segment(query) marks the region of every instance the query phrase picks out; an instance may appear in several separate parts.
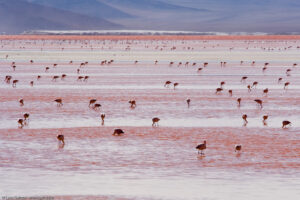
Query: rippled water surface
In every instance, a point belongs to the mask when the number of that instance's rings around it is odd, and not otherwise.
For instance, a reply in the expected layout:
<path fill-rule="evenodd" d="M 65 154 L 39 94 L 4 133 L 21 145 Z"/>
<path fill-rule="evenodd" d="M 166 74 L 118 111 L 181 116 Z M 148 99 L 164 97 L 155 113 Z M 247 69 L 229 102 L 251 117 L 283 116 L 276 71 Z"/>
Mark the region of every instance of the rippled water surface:
<path fill-rule="evenodd" d="M 3 81 L 0 86 L 0 197 L 33 196 L 53 196 L 64 199 L 207 199 L 271 199 L 300 199 L 300 175 L 300 95 L 299 66 L 292 67 L 294 63 L 300 63 L 298 48 L 282 49 L 287 46 L 297 46 L 298 41 L 247 42 L 243 41 L 206 41 L 206 50 L 203 50 L 203 41 L 151 41 L 141 41 L 132 44 L 132 51 L 123 50 L 127 45 L 121 41 L 110 43 L 114 48 L 92 50 L 71 42 L 54 41 L 50 42 L 40 41 L 2 41 L 3 46 L 0 52 L 0 79 L 4 80 L 7 74 L 19 80 L 15 88 Z M 24 127 L 18 127 L 18 119 L 22 118 L 24 113 L 30 113 L 29 120 Z M 207 140 L 207 148 L 202 156 L 194 147 Z M 122 136 L 112 136 L 114 128 L 122 128 L 126 134 Z M 98 110 L 88 104 L 90 99 L 96 99 L 101 106 Z M 56 139 L 57 134 L 64 134 L 66 144 L 62 145 Z M 99 65 L 103 59 L 115 59 L 111 65 Z M 158 127 L 152 127 L 152 117 L 160 117 Z M 138 102 L 136 108 L 130 108 L 128 101 L 134 99 Z M 221 93 L 215 94 L 222 81 L 226 82 Z M 242 144 L 242 152 L 234 152 L 235 144 Z M 291 125 L 283 129 L 281 123 L 285 120 L 291 121 Z M 52 80 L 53 76 L 67 74 L 65 79 Z M 247 85 L 252 85 L 256 80 L 259 84 L 248 92 Z M 78 76 L 89 76 L 88 81 L 77 81 Z M 60 107 L 53 101 L 60 97 L 64 103 Z M 100 113 L 106 114 L 105 123 L 101 123 Z M 105 45 L 98 41 L 89 41 L 91 45 Z M 261 71 L 266 61 L 270 63 L 265 72 Z M 246 125 L 241 116 L 245 114 L 249 117 Z M 11 69 L 11 62 L 16 62 L 16 72 Z M 168 50 L 174 45 L 178 45 L 179 49 L 175 51 Z M 262 99 L 262 107 L 256 104 L 255 99 Z M 220 61 L 227 61 L 226 67 L 220 67 Z M 156 45 L 165 45 L 164 50 L 156 49 Z M 167 80 L 173 83 L 168 87 L 163 87 Z M 18 45 L 25 45 L 28 49 L 17 49 Z M 24 106 L 20 106 L 18 100 L 24 98 Z M 245 82 L 240 82 L 243 75 L 248 77 Z M 263 124 L 262 117 L 268 115 L 267 121 Z M 237 105 L 237 98 L 242 98 L 241 105 Z M 202 67 L 205 61 L 210 62 L 206 68 Z M 186 98 L 192 99 L 188 108 Z M 59 48 L 63 45 L 67 48 L 64 52 Z M 80 63 L 88 61 L 85 66 L 80 67 Z M 268 95 L 263 93 L 265 88 L 269 89 Z M 254 67 L 250 65 L 253 60 L 257 61 Z M 50 68 L 49 72 L 45 72 L 46 65 Z M 171 60 L 175 62 L 172 66 L 168 65 Z M 290 74 L 286 74 L 286 69 L 291 69 Z M 233 45 L 236 50 L 228 51 Z M 285 82 L 291 83 L 284 89 Z M 30 86 L 30 81 L 34 81 L 34 86 Z M 261 49 L 274 47 L 274 50 Z M 180 84 L 174 89 L 175 82 Z M 278 82 L 278 77 L 282 77 L 282 81 Z M 194 49 L 187 50 L 188 45 Z M 199 67 L 204 69 L 197 73 Z M 80 74 L 75 73 L 79 67 Z M 232 96 L 227 92 L 233 90 Z M 241 66 L 240 59 L 245 61 Z M 41 45 L 45 49 L 40 52 Z M 184 66 L 188 60 L 190 65 Z M 135 59 L 140 61 L 134 64 Z"/>

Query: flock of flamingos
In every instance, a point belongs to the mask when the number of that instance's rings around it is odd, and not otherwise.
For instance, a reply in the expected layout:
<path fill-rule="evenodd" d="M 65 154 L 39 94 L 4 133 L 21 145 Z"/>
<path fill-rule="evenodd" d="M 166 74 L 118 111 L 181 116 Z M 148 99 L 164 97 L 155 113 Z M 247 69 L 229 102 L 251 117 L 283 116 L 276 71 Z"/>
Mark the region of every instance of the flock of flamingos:
<path fill-rule="evenodd" d="M 200 73 L 207 67 L 209 67 L 209 62 L 200 63 L 180 62 L 176 63 L 172 61 L 167 64 L 171 67 L 178 67 L 183 66 L 188 67 L 189 65 L 194 66 L 198 66 L 196 73 Z M 256 88 L 259 83 L 255 81 L 251 84 L 246 84 L 248 77 L 243 75 L 240 80 L 241 84 L 245 84 L 247 88 L 249 93 Z M 80 69 L 89 64 L 86 62 L 82 62 L 76 70 L 77 75 L 78 73 L 77 81 L 87 82 L 90 77 L 80 75 Z M 30 113 L 25 113 L 22 118 L 17 121 L 19 129 L 29 124 Z M 101 104 L 97 103 L 97 99 L 91 99 L 87 101 L 87 106 L 92 109 L 97 110 L 101 109 Z M 6 84 L 12 84 L 12 88 L 16 88 L 19 80 L 15 79 L 10 75 L 6 75 L 5 80 L 4 80 Z M 178 82 L 172 82 L 168 80 L 162 85 L 166 88 L 172 87 L 175 91 L 179 84 Z M 219 87 L 215 91 L 215 96 L 225 92 L 224 86 L 226 83 L 225 81 L 221 81 Z M 206 140 L 203 143 L 196 146 L 199 154 L 203 155 L 203 152 L 206 148 Z M 282 77 L 277 80 L 278 84 L 283 84 L 282 89 L 287 90 L 291 82 L 286 82 L 282 83 L 283 79 Z M 155 127 L 159 126 L 160 118 L 156 117 L 152 117 L 152 126 Z M 59 79 L 64 80 L 67 76 L 67 74 L 63 74 L 60 76 L 53 76 L 52 79 L 53 83 Z M 113 133 L 114 136 L 120 136 L 126 133 L 121 129 L 115 129 Z M 263 101 L 260 99 L 254 99 L 254 101 L 257 105 L 259 110 L 263 108 Z M 63 99 L 58 98 L 53 100 L 56 104 L 58 108 L 63 106 Z M 114 60 L 104 60 L 100 62 L 100 65 L 112 65 L 114 62 Z M 57 140 L 63 144 L 65 144 L 65 138 L 63 134 L 57 135 Z M 282 128 L 286 128 L 292 124 L 289 120 L 283 120 L 282 123 Z M 136 100 L 134 99 L 129 100 L 130 108 L 134 109 L 137 105 Z M 247 126 L 248 121 L 247 118 L 247 114 L 244 114 L 241 116 L 244 122 L 243 126 Z M 16 62 L 11 62 L 11 69 L 16 72 L 17 69 Z M 265 62 L 262 68 L 262 73 L 264 73 L 270 64 Z M 267 125 L 268 115 L 264 115 L 262 119 L 263 124 Z M 240 107 L 242 102 L 242 98 L 236 98 L 237 107 Z M 241 144 L 235 145 L 235 151 L 240 152 L 242 148 Z M 105 118 L 105 114 L 103 113 L 99 116 L 101 117 L 102 125 L 104 125 Z M 265 96 L 267 96 L 270 89 L 266 88 L 262 91 Z M 19 99 L 19 104 L 21 107 L 25 105 L 24 99 Z M 220 67 L 222 68 L 226 67 L 227 62 L 220 62 Z M 187 107 L 190 107 L 191 100 L 189 97 L 186 101 Z M 290 76 L 291 68 L 289 68 L 284 75 L 286 76 Z M 231 90 L 227 90 L 229 96 L 233 96 L 233 90 L 229 89 Z M 36 81 L 38 81 L 42 78 L 39 74 L 36 78 Z M 34 87 L 34 82 L 33 80 L 29 83 L 31 87 Z M 136 60 L 131 63 L 137 65 L 140 61 Z M 250 66 L 255 66 L 257 62 L 252 61 Z M 45 67 L 45 72 L 49 71 L 51 67 Z M 54 63 L 52 68 L 56 68 L 59 64 Z M 153 64 L 157 65 L 159 61 L 155 60 Z M 296 67 L 298 63 L 294 63 L 291 67 Z M 240 61 L 240 65 L 244 65 L 244 61 Z M 34 61 L 30 59 L 29 63 L 34 63 Z M 68 63 L 73 65 L 73 60 Z M 6 59 L 10 56 L 6 55 Z"/>

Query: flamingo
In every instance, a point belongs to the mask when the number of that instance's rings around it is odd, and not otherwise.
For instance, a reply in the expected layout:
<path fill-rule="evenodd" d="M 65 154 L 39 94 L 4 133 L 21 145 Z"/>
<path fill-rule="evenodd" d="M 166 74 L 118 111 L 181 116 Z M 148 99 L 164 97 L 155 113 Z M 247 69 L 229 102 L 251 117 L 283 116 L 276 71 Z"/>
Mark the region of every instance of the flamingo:
<path fill-rule="evenodd" d="M 190 98 L 186 99 L 186 101 L 189 109 L 191 100 L 189 99 Z"/>
<path fill-rule="evenodd" d="M 239 98 L 237 99 L 238 107 L 242 106 L 241 105 L 241 98 Z"/>
<path fill-rule="evenodd" d="M 130 105 L 131 108 L 135 108 L 136 106 L 136 101 L 135 100 L 131 100 L 129 101 Z"/>
<path fill-rule="evenodd" d="M 263 74 L 267 69 L 267 67 L 263 67 L 262 70 Z"/>
<path fill-rule="evenodd" d="M 180 84 L 176 82 L 176 83 L 173 84 L 174 88 L 175 91 L 176 87 Z"/>
<path fill-rule="evenodd" d="M 61 79 L 62 80 L 64 80 L 67 75 L 66 74 L 62 74 Z"/>
<path fill-rule="evenodd" d="M 87 81 L 89 78 L 89 76 L 84 76 L 84 81 Z"/>
<path fill-rule="evenodd" d="M 249 85 L 247 85 L 248 90 L 249 94 L 251 91 L 251 86 Z"/>
<path fill-rule="evenodd" d="M 169 81 L 166 81 L 164 85 L 164 87 L 169 87 L 169 85 L 173 82 Z"/>
<path fill-rule="evenodd" d="M 284 89 L 285 91 L 288 86 L 289 86 L 290 82 L 286 82 L 284 85 Z"/>
<path fill-rule="evenodd" d="M 286 120 L 284 121 L 282 121 L 282 128 L 286 128 L 287 125 L 291 125 L 291 122 Z"/>
<path fill-rule="evenodd" d="M 52 81 L 56 81 L 59 77 L 60 76 L 53 76 Z"/>
<path fill-rule="evenodd" d="M 255 83 L 254 81 L 251 87 L 251 88 L 255 87 L 255 89 L 258 83 L 256 80 Z"/>
<path fill-rule="evenodd" d="M 24 106 L 24 101 L 25 100 L 21 99 L 19 101 L 21 107 Z"/>
<path fill-rule="evenodd" d="M 266 120 L 268 119 L 268 115 L 264 115 L 263 118 L 263 123 L 266 127 L 267 123 Z"/>
<path fill-rule="evenodd" d="M 242 118 L 244 121 L 244 126 L 246 126 L 248 122 L 247 117 L 247 115 L 245 113 L 243 116 L 242 114 Z"/>
<path fill-rule="evenodd" d="M 28 120 L 30 115 L 27 113 L 26 112 L 23 116 L 25 121 Z"/>
<path fill-rule="evenodd" d="M 24 122 L 23 124 L 24 120 L 22 119 L 20 119 L 18 120 L 19 128 L 23 128 L 24 126 Z"/>
<path fill-rule="evenodd" d="M 94 110 L 98 110 L 101 106 L 101 104 L 94 104 L 93 107 Z"/>
<path fill-rule="evenodd" d="M 157 117 L 153 117 L 155 118 L 152 118 L 152 123 L 153 121 L 152 126 L 158 126 L 158 122 L 161 120 Z"/>
<path fill-rule="evenodd" d="M 222 88 L 217 88 L 215 94 L 219 94 L 224 90 Z"/>
<path fill-rule="evenodd" d="M 56 102 L 58 107 L 62 106 L 63 105 L 62 100 L 63 99 L 55 99 L 54 101 Z"/>
<path fill-rule="evenodd" d="M 8 75 L 5 77 L 5 82 L 8 84 L 10 84 L 10 80 L 12 79 L 12 76 Z"/>
<path fill-rule="evenodd" d="M 58 141 L 62 143 L 64 145 L 65 144 L 64 139 L 64 135 L 61 134 L 57 135 L 57 137 Z"/>
<path fill-rule="evenodd" d="M 240 152 L 242 148 L 242 145 L 238 144 L 240 145 L 235 145 L 235 152 Z"/>
<path fill-rule="evenodd" d="M 267 95 L 269 90 L 267 89 L 269 88 L 267 88 L 263 90 L 263 92 L 266 96 Z"/>
<path fill-rule="evenodd" d="M 246 76 L 245 76 L 241 78 L 241 82 L 245 83 L 245 82 L 248 77 Z"/>
<path fill-rule="evenodd" d="M 286 71 L 286 75 L 289 76 L 290 76 L 291 69 L 287 69 Z"/>
<path fill-rule="evenodd" d="M 81 76 L 78 76 L 77 81 L 79 81 L 83 79 L 85 77 Z"/>
<path fill-rule="evenodd" d="M 95 103 L 96 103 L 97 100 L 95 99 L 91 99 L 89 102 L 89 107 Z"/>
<path fill-rule="evenodd" d="M 223 82 L 220 82 L 220 88 L 223 88 L 224 84 L 225 86 L 225 81 L 221 81 Z"/>
<path fill-rule="evenodd" d="M 104 121 L 106 116 L 103 112 L 100 116 L 102 121 L 102 125 L 104 125 Z"/>
<path fill-rule="evenodd" d="M 112 135 L 116 136 L 120 136 L 124 134 L 125 132 L 121 129 L 114 129 L 114 131 Z"/>
<path fill-rule="evenodd" d="M 200 152 L 201 155 L 205 154 L 203 152 L 206 148 L 206 141 L 205 139 L 203 143 L 198 145 L 195 147 L 198 151 L 198 155 Z"/>
<path fill-rule="evenodd" d="M 17 82 L 18 84 L 19 80 L 13 80 L 12 84 L 12 88 L 13 86 L 15 89 Z"/>
<path fill-rule="evenodd" d="M 261 109 L 263 108 L 262 103 L 263 103 L 262 100 L 258 99 L 253 100 L 259 105 Z"/>

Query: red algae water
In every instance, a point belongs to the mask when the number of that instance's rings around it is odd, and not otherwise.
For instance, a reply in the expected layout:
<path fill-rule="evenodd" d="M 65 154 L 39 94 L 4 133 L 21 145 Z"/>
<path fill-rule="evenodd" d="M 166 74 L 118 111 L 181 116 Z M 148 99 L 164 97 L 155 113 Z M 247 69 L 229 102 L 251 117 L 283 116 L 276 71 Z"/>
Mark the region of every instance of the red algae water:
<path fill-rule="evenodd" d="M 233 38 L 169 37 L 165 38 L 145 37 L 138 38 L 90 37 L 32 37 L 3 37 L 1 41 L 0 58 L 0 179 L 0 197 L 14 199 L 20 197 L 46 197 L 58 199 L 205 199 L 211 200 L 254 199 L 300 199 L 300 68 L 300 40 L 296 37 Z M 195 147 L 206 139 L 207 145 L 204 154 L 199 154 Z M 25 113 L 29 113 L 29 118 L 22 128 L 18 121 Z M 112 135 L 115 128 L 121 128 L 126 133 L 121 136 Z M 60 144 L 55 136 L 63 133 L 65 140 L 65 145 Z M 101 107 L 96 109 L 88 104 L 94 98 Z M 156 127 L 151 126 L 153 117 L 161 118 Z M 136 100 L 136 108 L 130 108 L 129 100 Z M 242 144 L 241 152 L 235 152 L 235 144 Z M 223 90 L 216 94 L 216 90 L 224 80 Z M 284 120 L 290 121 L 291 125 L 281 128 Z M 63 106 L 58 106 L 54 99 L 62 99 Z M 262 99 L 262 108 L 253 100 Z M 79 76 L 88 76 L 86 81 L 78 80 Z M 254 82 L 258 82 L 257 87 L 246 88 Z M 103 112 L 106 117 L 103 125 L 100 116 Z M 10 83 L 6 83 L 5 76 L 12 76 Z M 247 125 L 241 117 L 247 113 Z M 268 119 L 263 124 L 263 115 L 268 115 Z M 15 87 L 11 86 L 13 80 L 18 80 Z M 24 105 L 20 106 L 19 99 L 24 99 Z M 172 82 L 168 87 L 164 86 L 166 81 Z M 239 107 L 237 101 L 238 97 L 242 99 Z M 189 108 L 186 100 L 191 99 Z M 62 74 L 66 75 L 65 79 L 60 78 Z M 227 92 L 232 89 L 232 96 Z M 245 81 L 240 80 L 247 75 Z M 263 92 L 268 87 L 268 93 Z M 174 83 L 178 83 L 174 90 Z M 221 62 L 227 63 L 221 66 Z"/>

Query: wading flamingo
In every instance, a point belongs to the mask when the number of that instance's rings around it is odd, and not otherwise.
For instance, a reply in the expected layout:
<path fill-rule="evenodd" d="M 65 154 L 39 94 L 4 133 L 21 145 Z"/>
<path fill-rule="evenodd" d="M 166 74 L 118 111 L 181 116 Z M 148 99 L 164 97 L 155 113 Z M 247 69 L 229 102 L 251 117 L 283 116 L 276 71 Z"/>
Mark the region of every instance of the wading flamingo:
<path fill-rule="evenodd" d="M 25 100 L 21 99 L 19 101 L 21 107 L 24 106 L 24 101 Z"/>
<path fill-rule="evenodd" d="M 63 99 L 55 99 L 54 101 L 56 102 L 58 107 L 62 106 L 63 105 L 62 100 Z"/>
<path fill-rule="evenodd" d="M 263 95 L 264 93 L 267 97 L 268 92 L 269 92 L 268 88 L 267 88 L 263 90 Z"/>
<path fill-rule="evenodd" d="M 157 117 L 154 117 L 152 120 L 153 124 L 152 122 L 152 126 L 158 126 L 158 122 L 161 120 Z"/>
<path fill-rule="evenodd" d="M 245 83 L 247 78 L 249 77 L 245 76 L 241 78 L 241 82 L 244 83 Z"/>
<path fill-rule="evenodd" d="M 4 81 L 8 84 L 10 84 L 10 80 L 12 79 L 12 76 L 8 75 L 6 76 Z"/>
<path fill-rule="evenodd" d="M 58 135 L 57 136 L 57 140 L 63 144 L 64 145 L 65 144 L 64 139 L 64 135 L 60 134 Z"/>
<path fill-rule="evenodd" d="M 135 108 L 136 106 L 136 101 L 135 100 L 131 100 L 129 101 L 130 105 L 131 108 Z"/>
<path fill-rule="evenodd" d="M 263 103 L 262 100 L 258 99 L 253 100 L 258 104 L 256 105 L 259 105 L 261 109 L 263 108 L 262 103 Z"/>
<path fill-rule="evenodd" d="M 255 83 L 254 81 L 251 87 L 251 88 L 255 88 L 256 89 L 257 84 L 258 86 L 258 82 L 256 80 Z"/>
<path fill-rule="evenodd" d="M 93 107 L 94 110 L 96 110 L 100 109 L 101 105 L 102 104 L 94 104 Z"/>
<path fill-rule="evenodd" d="M 173 84 L 174 88 L 175 91 L 176 87 L 180 84 L 176 82 L 176 83 Z"/>
<path fill-rule="evenodd" d="M 190 104 L 191 100 L 189 98 L 187 99 L 186 100 L 188 108 L 190 107 Z"/>
<path fill-rule="evenodd" d="M 52 81 L 56 81 L 59 77 L 60 76 L 53 76 Z"/>
<path fill-rule="evenodd" d="M 105 115 L 103 112 L 101 115 L 102 125 L 104 125 Z"/>
<path fill-rule="evenodd" d="M 222 88 L 217 88 L 215 94 L 219 94 L 224 90 Z"/>
<path fill-rule="evenodd" d="M 238 107 L 242 106 L 241 105 L 241 98 L 239 98 L 237 99 Z"/>
<path fill-rule="evenodd" d="M 235 145 L 235 152 L 240 152 L 242 149 L 242 145 Z"/>
<path fill-rule="evenodd" d="M 114 131 L 112 135 L 116 136 L 120 136 L 124 134 L 125 132 L 121 129 L 114 129 Z"/>
<path fill-rule="evenodd" d="M 267 125 L 267 121 L 266 120 L 268 119 L 268 115 L 264 115 L 263 117 L 263 121 L 262 121 L 265 126 Z"/>
<path fill-rule="evenodd" d="M 286 120 L 284 121 L 282 121 L 282 128 L 286 128 L 287 125 L 291 125 L 291 122 Z"/>
<path fill-rule="evenodd" d="M 24 122 L 23 124 L 24 120 L 22 119 L 20 119 L 18 120 L 19 128 L 23 128 L 24 126 Z"/>
<path fill-rule="evenodd" d="M 13 86 L 15 89 L 17 82 L 18 84 L 19 80 L 13 80 L 12 84 L 12 88 Z"/>
<path fill-rule="evenodd" d="M 169 87 L 169 85 L 173 82 L 169 81 L 166 81 L 164 85 L 164 87 Z"/>
<path fill-rule="evenodd" d="M 247 116 L 245 113 L 243 116 L 242 114 L 242 118 L 244 121 L 244 125 L 245 127 L 248 123 Z"/>
<path fill-rule="evenodd" d="M 286 82 L 284 85 L 284 90 L 286 90 L 290 83 L 291 82 Z"/>
<path fill-rule="evenodd" d="M 97 100 L 95 99 L 91 99 L 89 102 L 89 107 L 94 104 L 95 104 Z"/>
<path fill-rule="evenodd" d="M 195 147 L 198 151 L 198 155 L 199 154 L 203 155 L 204 153 L 203 152 L 206 148 L 206 141 L 205 139 L 203 143 L 198 145 Z"/>

